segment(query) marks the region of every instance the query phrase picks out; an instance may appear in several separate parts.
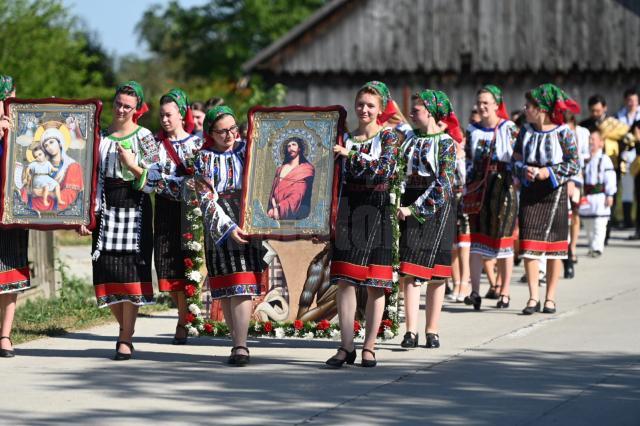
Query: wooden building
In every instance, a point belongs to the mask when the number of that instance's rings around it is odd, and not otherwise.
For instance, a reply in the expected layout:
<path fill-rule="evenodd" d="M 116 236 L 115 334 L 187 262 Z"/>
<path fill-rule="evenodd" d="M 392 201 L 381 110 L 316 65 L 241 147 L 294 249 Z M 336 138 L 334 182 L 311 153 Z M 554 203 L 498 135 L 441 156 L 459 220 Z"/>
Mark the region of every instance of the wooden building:
<path fill-rule="evenodd" d="M 288 87 L 287 103 L 306 105 L 343 104 L 351 111 L 355 93 L 366 80 L 378 79 L 388 83 L 393 96 L 406 113 L 411 93 L 420 88 L 438 88 L 448 93 L 462 121 L 466 121 L 478 88 L 484 84 L 495 83 L 504 89 L 507 106 L 511 111 L 524 106 L 524 92 L 543 82 L 556 83 L 582 104 L 585 116 L 587 98 L 596 92 L 604 95 L 613 114 L 621 105 L 623 90 L 640 83 L 640 0 L 331 0 L 308 19 L 243 65 L 244 72 L 261 74 L 269 83 L 281 82 Z"/>

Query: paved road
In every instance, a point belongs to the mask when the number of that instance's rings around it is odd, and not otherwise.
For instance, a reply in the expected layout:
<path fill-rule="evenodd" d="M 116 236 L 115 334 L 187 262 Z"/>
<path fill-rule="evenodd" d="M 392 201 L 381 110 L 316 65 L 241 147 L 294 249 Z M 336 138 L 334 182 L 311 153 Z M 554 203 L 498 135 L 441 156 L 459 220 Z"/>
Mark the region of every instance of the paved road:
<path fill-rule="evenodd" d="M 518 425 L 551 424 L 574 425 L 597 424 L 640 425 L 640 256 L 640 243 L 624 242 L 618 232 L 602 259 L 580 258 L 576 279 L 561 281 L 558 297 L 558 315 L 518 315 L 527 298 L 526 285 L 514 284 L 512 308 L 500 311 L 489 307 L 478 313 L 461 304 L 446 305 L 442 321 L 440 350 L 401 350 L 397 341 L 381 343 L 378 348 L 379 367 L 372 369 L 353 367 L 327 371 L 321 363 L 332 354 L 337 342 L 260 339 L 251 342 L 253 364 L 243 370 L 224 365 L 230 346 L 226 339 L 192 338 L 188 346 L 176 347 L 169 345 L 176 314 L 139 319 L 137 327 L 135 360 L 121 364 L 109 360 L 113 353 L 116 328 L 112 325 L 69 334 L 63 337 L 39 340 L 17 347 L 17 358 L 0 361 L 0 423 L 41 425 L 74 423 L 102 425 L 125 424 L 364 424 L 413 424 Z M 516 278 L 523 272 L 517 268 Z"/>

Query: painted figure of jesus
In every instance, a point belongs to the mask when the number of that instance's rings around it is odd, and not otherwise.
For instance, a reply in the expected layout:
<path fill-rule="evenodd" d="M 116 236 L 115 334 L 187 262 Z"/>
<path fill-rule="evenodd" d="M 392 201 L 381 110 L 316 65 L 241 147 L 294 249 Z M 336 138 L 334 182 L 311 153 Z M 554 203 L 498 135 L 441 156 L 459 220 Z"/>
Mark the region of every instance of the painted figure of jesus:
<path fill-rule="evenodd" d="M 291 137 L 285 143 L 285 152 L 283 165 L 277 167 L 270 195 L 267 215 L 276 220 L 297 220 L 306 218 L 310 212 L 310 208 L 312 189 L 315 172 L 314 166 L 306 159 L 304 151 L 304 141 L 298 137 Z"/>

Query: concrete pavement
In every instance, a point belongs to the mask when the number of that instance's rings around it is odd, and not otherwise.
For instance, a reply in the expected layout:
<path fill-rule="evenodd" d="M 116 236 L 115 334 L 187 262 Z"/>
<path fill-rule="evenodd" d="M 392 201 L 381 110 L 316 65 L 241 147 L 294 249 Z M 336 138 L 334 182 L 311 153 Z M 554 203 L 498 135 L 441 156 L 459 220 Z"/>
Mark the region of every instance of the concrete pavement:
<path fill-rule="evenodd" d="M 333 354 L 338 342 L 294 340 L 258 339 L 250 341 L 252 364 L 244 369 L 224 365 L 230 346 L 228 339 L 192 338 L 187 346 L 170 346 L 176 313 L 138 319 L 134 361 L 116 363 L 108 359 L 113 355 L 116 327 L 111 325 L 19 345 L 16 358 L 0 360 L 0 423 L 41 425 L 74 423 L 103 425 L 120 424 L 422 424 L 511 425 L 552 424 L 575 425 L 595 424 L 640 425 L 640 257 L 640 243 L 622 240 L 628 233 L 616 232 L 602 259 L 585 258 L 586 248 L 580 248 L 576 279 L 561 281 L 558 292 L 558 314 L 519 315 L 528 297 L 526 285 L 513 283 L 511 308 L 495 310 L 495 301 L 484 301 L 481 313 L 461 304 L 446 304 L 442 319 L 441 348 L 404 350 L 399 347 L 400 338 L 378 344 L 379 367 L 367 370 L 356 366 L 337 370 L 326 370 L 322 362 Z M 522 273 L 522 266 L 514 274 L 514 282 Z"/>

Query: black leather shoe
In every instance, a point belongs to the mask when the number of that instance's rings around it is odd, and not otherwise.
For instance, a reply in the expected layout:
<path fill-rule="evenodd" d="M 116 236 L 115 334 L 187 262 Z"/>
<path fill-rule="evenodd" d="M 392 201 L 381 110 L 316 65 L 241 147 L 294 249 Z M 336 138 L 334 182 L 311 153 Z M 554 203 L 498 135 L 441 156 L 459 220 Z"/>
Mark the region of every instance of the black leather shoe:
<path fill-rule="evenodd" d="M 510 302 L 510 296 L 508 295 L 500 295 L 499 299 L 497 303 L 496 307 L 500 309 L 501 308 L 509 308 Z"/>
<path fill-rule="evenodd" d="M 540 312 L 541 309 L 540 302 L 534 299 L 530 299 L 527 301 L 527 306 L 522 310 L 522 314 L 527 315 L 531 315 L 536 312 Z M 528 303 L 531 301 L 537 302 L 534 306 L 529 306 Z"/>
<path fill-rule="evenodd" d="M 343 347 L 339 347 L 337 351 L 339 352 L 343 352 L 346 354 L 345 358 L 339 358 L 335 355 L 327 360 L 325 363 L 328 366 L 334 368 L 341 368 L 344 363 L 346 363 L 350 365 L 354 364 L 356 357 L 356 351 L 355 349 L 350 352 Z"/>
<path fill-rule="evenodd" d="M 575 275 L 575 270 L 573 264 L 573 262 L 565 262 L 564 267 L 564 278 L 567 279 L 573 279 Z"/>
<path fill-rule="evenodd" d="M 15 353 L 13 350 L 1 349 L 0 350 L 0 357 L 3 358 L 10 358 L 15 357 Z M 4 337 L 0 337 L 0 340 L 5 339 L 9 340 L 9 341 L 12 345 L 11 339 L 7 336 L 2 336 Z"/>
<path fill-rule="evenodd" d="M 467 305 L 473 305 L 475 310 L 480 310 L 481 304 L 481 300 L 482 300 L 480 296 L 477 292 L 473 291 L 470 295 L 465 297 L 464 302 Z"/>
<path fill-rule="evenodd" d="M 418 346 L 418 334 L 415 334 L 411 332 L 406 332 L 404 336 L 403 340 L 400 345 L 404 348 L 414 348 Z"/>
<path fill-rule="evenodd" d="M 183 345 L 187 344 L 188 338 L 188 332 L 187 328 L 183 325 L 179 324 L 176 327 L 176 333 L 173 338 L 172 343 L 174 345 Z M 180 329 L 184 331 L 185 335 L 185 337 L 177 337 L 177 333 L 178 329 Z"/>
<path fill-rule="evenodd" d="M 490 288 L 485 295 L 485 298 L 488 299 L 498 299 L 498 294 L 497 292 L 498 286 L 491 286 Z"/>
<path fill-rule="evenodd" d="M 248 348 L 244 346 L 237 346 L 232 349 L 233 354 L 230 358 L 231 362 L 227 362 L 231 365 L 240 367 L 248 365 L 250 362 L 250 357 Z M 247 354 L 238 354 L 234 353 L 239 349 L 241 349 L 247 352 Z"/>
<path fill-rule="evenodd" d="M 543 313 L 550 314 L 556 313 L 556 306 L 555 301 L 551 300 L 552 299 L 548 299 L 546 300 L 545 300 L 543 309 L 542 310 Z M 553 304 L 553 307 L 551 308 L 546 306 L 548 302 Z"/>
<path fill-rule="evenodd" d="M 116 353 L 113 359 L 116 361 L 122 361 L 131 359 L 134 349 L 134 348 L 131 342 L 120 341 L 116 341 Z M 118 351 L 120 344 L 123 344 L 129 347 L 131 353 L 123 353 Z"/>
<path fill-rule="evenodd" d="M 435 333 L 427 333 L 426 336 L 426 343 L 425 347 L 428 348 L 439 348 L 440 346 L 439 335 Z"/>
<path fill-rule="evenodd" d="M 371 350 L 362 348 L 362 353 L 366 352 L 370 353 L 373 357 L 375 359 L 371 360 L 367 360 L 363 358 L 362 358 L 361 362 L 361 366 L 367 368 L 371 368 L 376 366 L 377 362 L 375 358 L 375 352 Z"/>

